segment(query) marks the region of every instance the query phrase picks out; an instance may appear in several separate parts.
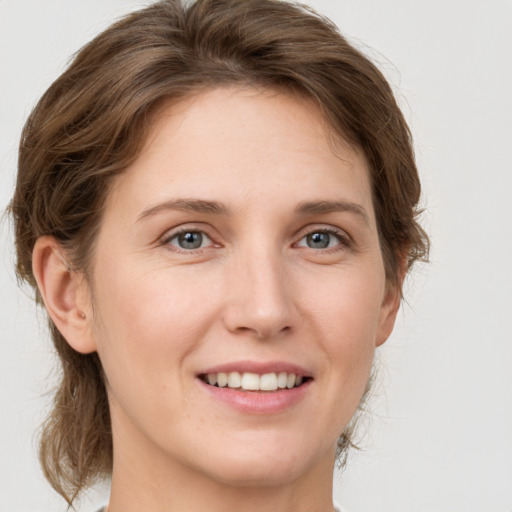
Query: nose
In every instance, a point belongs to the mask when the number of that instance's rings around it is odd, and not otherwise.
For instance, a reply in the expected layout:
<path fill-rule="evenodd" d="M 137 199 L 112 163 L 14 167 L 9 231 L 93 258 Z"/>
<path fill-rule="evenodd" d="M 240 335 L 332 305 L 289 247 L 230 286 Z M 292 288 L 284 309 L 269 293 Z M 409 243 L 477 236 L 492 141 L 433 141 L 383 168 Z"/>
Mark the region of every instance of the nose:
<path fill-rule="evenodd" d="M 224 322 L 227 329 L 231 332 L 239 334 L 244 333 L 261 340 L 276 338 L 295 329 L 298 323 L 299 317 L 293 298 L 290 281 L 278 257 L 267 254 L 261 254 L 250 257 L 245 257 L 229 270 L 227 298 L 227 302 L 224 313 Z"/>

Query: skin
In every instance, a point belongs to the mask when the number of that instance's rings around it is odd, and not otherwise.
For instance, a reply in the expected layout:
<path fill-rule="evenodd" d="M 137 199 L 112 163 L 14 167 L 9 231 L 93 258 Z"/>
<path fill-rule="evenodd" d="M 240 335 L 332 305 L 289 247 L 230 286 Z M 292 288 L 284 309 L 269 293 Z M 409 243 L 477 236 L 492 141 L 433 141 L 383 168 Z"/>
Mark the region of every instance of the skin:
<path fill-rule="evenodd" d="M 34 270 L 50 315 L 70 344 L 81 353 L 98 352 L 107 375 L 114 441 L 114 465 L 109 512 L 162 511 L 332 511 L 332 478 L 336 441 L 357 408 L 367 382 L 375 350 L 391 333 L 399 303 L 397 290 L 387 286 L 378 237 L 367 166 L 362 154 L 340 139 L 333 144 L 318 108 L 306 99 L 288 93 L 220 87 L 165 107 L 153 121 L 152 131 L 138 159 L 115 182 L 106 204 L 89 281 L 68 271 L 65 254 L 52 237 L 40 238 L 34 252 Z M 276 414 L 248 414 L 215 399 L 199 383 L 197 374 L 216 365 L 239 361 L 279 361 L 301 365 L 313 377 L 301 401 Z M 221 202 L 222 212 L 169 207 L 169 201 L 193 200 Z M 204 233 L 202 247 L 192 250 L 181 247 L 176 232 L 180 229 Z M 330 242 L 327 248 L 311 247 L 310 233 L 326 233 L 321 238 Z M 331 212 L 318 207 L 319 202 L 341 202 L 345 207 Z M 296 209 L 308 202 L 318 206 L 301 212 Z"/>

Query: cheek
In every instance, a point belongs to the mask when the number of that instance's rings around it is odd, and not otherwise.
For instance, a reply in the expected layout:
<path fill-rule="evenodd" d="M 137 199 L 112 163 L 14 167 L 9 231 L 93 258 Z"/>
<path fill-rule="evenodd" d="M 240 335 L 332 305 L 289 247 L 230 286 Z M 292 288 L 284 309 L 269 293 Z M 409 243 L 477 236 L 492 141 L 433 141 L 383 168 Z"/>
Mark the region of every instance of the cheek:
<path fill-rule="evenodd" d="M 121 270 L 116 273 L 112 273 L 97 295 L 96 300 L 100 324 L 106 329 L 110 344 L 122 342 L 125 350 L 140 350 L 151 356 L 146 349 L 150 347 L 154 349 L 159 348 L 164 351 L 179 352 L 181 347 L 185 347 L 206 327 L 204 319 L 212 315 L 212 311 L 215 307 L 212 298 L 211 288 L 204 282 L 200 286 L 196 283 L 202 279 L 190 280 L 176 272 L 167 270 L 136 275 Z"/>
<path fill-rule="evenodd" d="M 344 348 L 356 351 L 359 347 L 363 352 L 366 347 L 374 348 L 381 319 L 381 310 L 385 287 L 384 273 L 378 265 L 373 268 L 348 268 L 339 270 L 323 277 L 314 276 L 307 289 L 316 291 L 308 294 L 307 302 L 304 309 L 309 311 L 316 324 L 325 334 L 325 339 L 332 344 L 331 350 L 344 350 Z"/>
<path fill-rule="evenodd" d="M 155 427 L 163 431 L 168 431 L 175 410 L 186 410 L 187 396 L 175 390 L 189 391 L 185 384 L 188 356 L 199 348 L 215 316 L 215 306 L 208 286 L 199 288 L 188 279 L 181 279 L 168 271 L 135 274 L 119 267 L 116 271 L 102 272 L 103 280 L 97 291 L 95 298 L 97 312 L 95 333 L 99 356 L 106 374 L 113 420 L 126 416 L 143 431 L 144 418 L 152 418 Z"/>
<path fill-rule="evenodd" d="M 341 423 L 348 420 L 356 409 L 367 384 L 374 356 L 381 318 L 381 306 L 384 290 L 384 279 L 380 272 L 359 274 L 353 268 L 353 272 L 348 272 L 326 282 L 322 294 L 315 294 L 311 299 L 309 307 L 317 331 L 323 333 L 320 337 L 326 366 L 330 369 L 331 380 L 327 383 L 328 394 L 337 405 L 332 411 L 332 414 L 342 414 L 344 418 Z"/>
<path fill-rule="evenodd" d="M 167 269 L 148 272 L 136 272 L 119 264 L 116 268 L 110 267 L 98 268 L 97 277 L 101 276 L 95 295 L 96 311 L 95 318 L 97 327 L 95 333 L 99 356 L 104 366 L 107 377 L 113 386 L 116 380 L 122 381 L 128 374 L 134 383 L 139 382 L 141 389 L 148 389 L 166 387 L 176 384 L 183 370 L 182 363 L 190 353 L 197 349 L 215 315 L 216 305 L 212 299 L 211 287 L 206 284 L 199 286 L 187 276 Z"/>

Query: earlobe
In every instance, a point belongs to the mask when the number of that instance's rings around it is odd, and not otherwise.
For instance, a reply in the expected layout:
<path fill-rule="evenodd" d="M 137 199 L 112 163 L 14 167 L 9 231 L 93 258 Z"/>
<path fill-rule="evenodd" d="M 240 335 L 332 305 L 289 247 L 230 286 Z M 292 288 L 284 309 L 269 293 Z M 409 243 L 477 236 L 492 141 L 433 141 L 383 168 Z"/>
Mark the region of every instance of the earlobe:
<path fill-rule="evenodd" d="M 393 330 L 400 305 L 402 296 L 401 293 L 403 284 L 407 271 L 407 263 L 404 255 L 401 259 L 400 269 L 398 275 L 397 282 L 395 283 L 387 282 L 385 296 L 381 308 L 381 316 L 378 335 L 376 341 L 376 346 L 382 345 L 389 337 Z"/>
<path fill-rule="evenodd" d="M 376 346 L 380 346 L 388 339 L 392 332 L 400 305 L 401 299 L 400 286 L 390 286 L 386 293 L 386 296 L 381 307 L 381 316 L 378 334 L 376 341 Z"/>
<path fill-rule="evenodd" d="M 94 352 L 96 348 L 91 326 L 91 309 L 87 283 L 83 277 L 78 275 L 68 265 L 65 252 L 55 238 L 50 236 L 44 236 L 37 239 L 32 256 L 32 266 L 39 290 L 49 315 L 59 331 L 72 348 L 83 354 Z"/>

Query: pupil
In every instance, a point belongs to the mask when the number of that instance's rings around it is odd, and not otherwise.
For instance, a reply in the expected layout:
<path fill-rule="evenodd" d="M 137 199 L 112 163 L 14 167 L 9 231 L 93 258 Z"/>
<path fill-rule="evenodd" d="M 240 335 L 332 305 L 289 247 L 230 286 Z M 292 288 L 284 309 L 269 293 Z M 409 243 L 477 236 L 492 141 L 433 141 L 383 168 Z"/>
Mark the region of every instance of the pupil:
<path fill-rule="evenodd" d="M 330 239 L 330 238 L 329 234 L 325 233 L 315 233 L 308 235 L 308 245 L 313 248 L 324 248 L 328 247 Z"/>
<path fill-rule="evenodd" d="M 200 247 L 202 243 L 202 237 L 201 233 L 193 232 L 188 232 L 180 235 L 179 238 L 179 243 L 180 247 L 187 249 L 196 249 Z"/>

